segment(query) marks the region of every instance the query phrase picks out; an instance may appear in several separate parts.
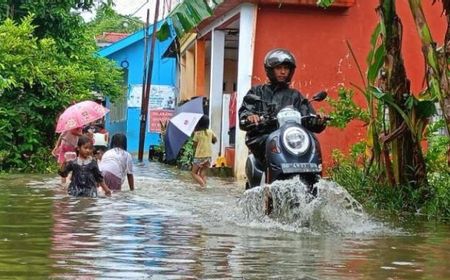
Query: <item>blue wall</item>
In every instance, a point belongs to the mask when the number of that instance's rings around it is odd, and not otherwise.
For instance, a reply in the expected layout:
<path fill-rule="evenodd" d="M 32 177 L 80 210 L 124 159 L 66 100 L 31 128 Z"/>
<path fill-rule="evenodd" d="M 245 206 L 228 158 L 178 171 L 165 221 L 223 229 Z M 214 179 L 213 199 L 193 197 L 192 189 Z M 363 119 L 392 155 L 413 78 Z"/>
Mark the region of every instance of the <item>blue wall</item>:
<path fill-rule="evenodd" d="M 102 49 L 98 52 L 100 56 L 106 57 L 115 61 L 120 68 L 124 61 L 128 61 L 128 97 L 130 93 L 131 85 L 142 85 L 143 79 L 144 61 L 144 50 L 143 29 L 109 46 Z M 154 59 L 151 85 L 165 85 L 176 86 L 176 60 L 173 58 L 161 58 L 162 54 L 166 51 L 172 40 L 168 39 L 162 42 L 156 41 L 154 52 Z M 140 128 L 140 107 L 128 107 L 126 122 L 121 122 L 111 123 L 107 114 L 106 127 L 111 136 L 116 133 L 126 133 L 128 140 L 128 151 L 134 153 L 138 151 Z M 149 119 L 147 119 L 146 132 L 144 148 L 144 152 L 148 151 L 150 145 L 155 145 L 159 144 L 159 133 L 148 133 Z M 149 46 L 151 41 L 151 35 L 150 33 Z M 147 54 L 150 55 L 150 46 Z M 152 31 L 151 25 L 148 30 Z"/>

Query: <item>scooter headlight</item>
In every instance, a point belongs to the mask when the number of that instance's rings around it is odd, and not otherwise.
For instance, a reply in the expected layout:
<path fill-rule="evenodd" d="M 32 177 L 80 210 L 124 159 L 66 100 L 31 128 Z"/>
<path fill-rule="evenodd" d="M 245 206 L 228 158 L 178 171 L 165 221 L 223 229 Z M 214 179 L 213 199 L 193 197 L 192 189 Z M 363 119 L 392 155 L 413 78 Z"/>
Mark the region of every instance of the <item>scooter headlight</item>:
<path fill-rule="evenodd" d="M 310 145 L 310 140 L 305 130 L 298 127 L 289 127 L 284 131 L 283 138 L 283 143 L 286 149 L 291 153 L 295 155 L 300 155 L 306 152 L 308 149 Z"/>

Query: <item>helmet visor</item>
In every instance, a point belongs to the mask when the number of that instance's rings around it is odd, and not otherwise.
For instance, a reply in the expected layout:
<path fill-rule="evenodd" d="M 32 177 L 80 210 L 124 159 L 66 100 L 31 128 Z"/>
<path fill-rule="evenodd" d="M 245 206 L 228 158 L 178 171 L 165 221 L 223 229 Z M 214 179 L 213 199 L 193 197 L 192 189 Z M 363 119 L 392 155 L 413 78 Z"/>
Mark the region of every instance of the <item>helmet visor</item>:
<path fill-rule="evenodd" d="M 275 50 L 268 54 L 265 59 L 265 66 L 271 68 L 275 67 L 281 64 L 287 64 L 291 67 L 295 67 L 295 60 L 293 56 L 285 50 L 279 49 L 280 50 Z"/>

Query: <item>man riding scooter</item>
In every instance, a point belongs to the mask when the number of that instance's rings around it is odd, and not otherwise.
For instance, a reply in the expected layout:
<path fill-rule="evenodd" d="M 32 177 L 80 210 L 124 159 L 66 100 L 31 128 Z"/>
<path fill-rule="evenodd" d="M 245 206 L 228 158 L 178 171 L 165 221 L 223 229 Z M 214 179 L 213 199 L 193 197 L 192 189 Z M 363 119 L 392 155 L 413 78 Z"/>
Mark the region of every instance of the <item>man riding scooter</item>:
<path fill-rule="evenodd" d="M 297 90 L 289 87 L 290 83 L 295 71 L 296 63 L 294 56 L 288 50 L 282 49 L 275 49 L 268 52 L 264 60 L 264 68 L 269 81 L 268 83 L 252 87 L 247 93 L 257 95 L 264 101 L 277 105 L 275 109 L 277 111 L 287 106 L 291 105 L 302 113 L 302 115 L 312 114 L 316 113 L 309 102 L 302 102 L 304 98 L 302 94 Z M 257 114 L 258 108 L 253 104 L 248 104 L 244 101 L 239 111 L 240 129 L 247 131 L 246 138 L 246 145 L 255 156 L 261 163 L 265 162 L 264 154 L 265 146 L 265 141 L 268 135 L 277 128 L 276 125 L 260 127 L 247 124 L 259 124 L 261 115 Z M 304 124 L 306 128 L 315 133 L 320 133 L 326 128 L 326 118 L 318 118 L 311 118 Z M 269 108 L 261 108 L 266 111 Z"/>
<path fill-rule="evenodd" d="M 268 162 L 266 144 L 270 134 L 272 138 L 277 138 L 273 133 L 279 129 L 279 123 L 262 118 L 264 116 L 277 115 L 280 110 L 284 108 L 290 107 L 305 117 L 301 122 L 302 127 L 314 133 L 320 133 L 325 129 L 327 118 L 323 116 L 316 114 L 309 101 L 297 90 L 289 87 L 292 78 L 296 67 L 296 62 L 294 56 L 288 51 L 284 49 L 275 49 L 268 52 L 264 61 L 264 66 L 266 74 L 269 79 L 268 83 L 252 87 L 248 92 L 239 111 L 239 123 L 241 129 L 247 131 L 246 138 L 246 144 L 256 160 L 260 170 L 267 170 L 269 165 L 273 167 L 274 162 Z M 259 186 L 259 182 L 250 182 L 247 187 Z M 249 181 L 260 177 L 250 176 Z M 313 164 L 308 163 L 304 165 L 312 166 Z M 270 183 L 273 178 L 266 181 Z M 325 92 L 322 99 L 326 96 Z"/>

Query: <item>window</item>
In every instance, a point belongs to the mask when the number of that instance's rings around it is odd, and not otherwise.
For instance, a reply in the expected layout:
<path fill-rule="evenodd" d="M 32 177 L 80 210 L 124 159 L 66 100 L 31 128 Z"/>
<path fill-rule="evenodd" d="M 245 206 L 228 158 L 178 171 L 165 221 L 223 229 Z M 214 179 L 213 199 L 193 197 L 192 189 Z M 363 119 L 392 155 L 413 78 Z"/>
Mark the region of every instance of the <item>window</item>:
<path fill-rule="evenodd" d="M 113 103 L 111 103 L 110 114 L 110 121 L 113 122 L 117 122 L 124 121 L 126 117 L 126 112 L 127 108 L 126 103 L 127 99 L 126 96 L 125 96 L 118 99 Z"/>
<path fill-rule="evenodd" d="M 114 103 L 111 103 L 110 112 L 110 122 L 118 122 L 123 121 L 126 119 L 127 113 L 126 115 L 127 109 L 127 101 L 128 85 L 127 87 L 128 81 L 128 70 L 127 68 L 123 68 L 123 85 L 124 93 L 122 97 L 117 99 Z"/>

